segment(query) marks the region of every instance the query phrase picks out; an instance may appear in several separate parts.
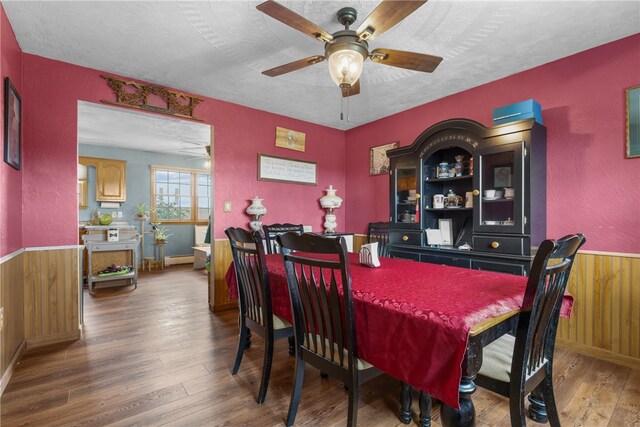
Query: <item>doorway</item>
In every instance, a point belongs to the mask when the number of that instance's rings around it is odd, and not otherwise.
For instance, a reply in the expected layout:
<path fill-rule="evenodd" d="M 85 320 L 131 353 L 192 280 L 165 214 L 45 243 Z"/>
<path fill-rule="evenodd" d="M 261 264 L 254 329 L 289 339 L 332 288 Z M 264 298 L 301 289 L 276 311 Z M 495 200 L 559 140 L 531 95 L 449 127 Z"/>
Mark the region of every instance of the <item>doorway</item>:
<path fill-rule="evenodd" d="M 142 266 L 145 257 L 161 263 L 174 259 L 176 263 L 188 261 L 188 255 L 193 256 L 196 236 L 195 227 L 208 225 L 212 212 L 214 193 L 212 182 L 213 146 L 213 127 L 207 124 L 128 109 L 78 101 L 78 156 L 84 160 L 78 169 L 78 217 L 79 227 L 91 221 L 94 214 L 111 214 L 114 226 L 136 226 L 141 236 L 146 236 L 135 266 Z M 160 227 L 169 237 L 163 246 L 156 245 L 155 237 Z M 99 172 L 97 165 L 108 164 L 111 169 L 106 173 Z M 139 209 L 146 212 L 146 217 L 137 217 Z M 213 244 L 208 246 L 213 255 Z M 110 194 L 105 198 L 108 189 Z"/>

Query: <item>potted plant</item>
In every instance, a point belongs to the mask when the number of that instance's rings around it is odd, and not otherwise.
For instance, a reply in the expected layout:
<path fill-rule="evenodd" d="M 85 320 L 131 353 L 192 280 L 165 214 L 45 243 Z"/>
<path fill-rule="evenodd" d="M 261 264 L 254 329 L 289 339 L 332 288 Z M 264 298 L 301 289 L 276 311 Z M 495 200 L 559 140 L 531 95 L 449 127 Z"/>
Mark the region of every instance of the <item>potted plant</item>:
<path fill-rule="evenodd" d="M 166 227 L 162 226 L 164 227 L 159 227 L 155 229 L 155 240 L 156 244 L 165 244 L 169 236 L 173 235 L 172 234 L 168 234 L 167 231 Z"/>
<path fill-rule="evenodd" d="M 137 210 L 137 214 L 136 215 L 137 219 L 144 220 L 148 219 L 148 213 L 146 209 L 146 205 L 147 204 L 143 203 L 136 206 Z"/>

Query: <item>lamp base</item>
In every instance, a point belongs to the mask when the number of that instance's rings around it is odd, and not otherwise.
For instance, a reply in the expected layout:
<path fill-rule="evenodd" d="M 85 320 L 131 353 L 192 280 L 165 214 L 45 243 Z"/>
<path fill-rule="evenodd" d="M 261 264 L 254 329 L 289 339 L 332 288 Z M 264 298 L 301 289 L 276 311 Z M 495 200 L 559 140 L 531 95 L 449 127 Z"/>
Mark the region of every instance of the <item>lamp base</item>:
<path fill-rule="evenodd" d="M 325 229 L 324 234 L 335 234 L 335 229 L 337 228 L 336 217 L 334 213 L 328 212 L 325 216 L 325 221 L 323 225 L 324 225 Z"/>
<path fill-rule="evenodd" d="M 254 231 L 261 231 L 262 229 L 262 221 L 256 219 L 254 220 L 249 222 L 250 228 Z"/>

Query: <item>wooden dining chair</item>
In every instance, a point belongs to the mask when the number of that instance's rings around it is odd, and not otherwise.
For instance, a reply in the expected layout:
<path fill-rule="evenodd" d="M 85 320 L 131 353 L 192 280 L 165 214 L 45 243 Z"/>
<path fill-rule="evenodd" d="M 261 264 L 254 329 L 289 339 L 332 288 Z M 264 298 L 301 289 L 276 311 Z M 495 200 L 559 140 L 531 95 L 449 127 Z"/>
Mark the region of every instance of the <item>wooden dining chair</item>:
<path fill-rule="evenodd" d="M 269 383 L 273 354 L 274 340 L 289 337 L 290 354 L 293 354 L 293 326 L 288 322 L 272 313 L 271 296 L 268 272 L 262 240 L 259 232 L 250 232 L 244 229 L 230 227 L 225 230 L 231 245 L 239 298 L 239 323 L 240 329 L 238 345 L 235 361 L 232 370 L 232 374 L 236 375 L 239 369 L 245 349 L 249 347 L 249 330 L 253 331 L 265 339 L 265 350 L 261 382 L 257 399 L 258 404 L 264 403 Z"/>
<path fill-rule="evenodd" d="M 294 382 L 286 424 L 290 426 L 294 423 L 301 395 L 306 362 L 311 365 L 344 383 L 349 392 L 348 415 L 347 426 L 355 426 L 357 422 L 359 384 L 381 373 L 375 367 L 358 357 L 354 311 L 348 255 L 344 238 L 327 238 L 311 234 L 298 235 L 294 233 L 287 233 L 277 237 L 283 253 L 287 278 L 293 313 L 295 337 L 295 354 L 296 360 Z"/>
<path fill-rule="evenodd" d="M 263 225 L 264 236 L 268 254 L 280 253 L 279 247 L 276 241 L 276 236 L 289 232 L 294 232 L 300 234 L 304 234 L 304 228 L 302 224 L 294 224 L 286 223 L 280 224 L 276 223 L 276 224 L 267 225 Z"/>
<path fill-rule="evenodd" d="M 380 256 L 389 257 L 389 250 L 388 246 L 389 242 L 389 234 L 390 222 L 373 222 L 368 224 L 366 243 L 378 242 L 378 255 Z"/>
<path fill-rule="evenodd" d="M 535 421 L 546 422 L 547 416 L 551 426 L 561 426 L 554 398 L 552 371 L 555 340 L 563 297 L 576 253 L 585 241 L 584 235 L 578 234 L 564 237 L 556 241 L 547 239 L 540 245 L 533 262 L 524 297 L 523 307 L 529 307 L 519 315 L 515 336 L 505 335 L 486 346 L 483 350 L 483 362 L 475 384 L 509 398 L 511 422 L 511 426 L 525 426 L 524 397 L 532 393 L 529 399 L 532 403 L 529 414 Z M 541 394 L 546 410 L 546 415 L 540 406 L 536 410 L 533 399 Z"/>

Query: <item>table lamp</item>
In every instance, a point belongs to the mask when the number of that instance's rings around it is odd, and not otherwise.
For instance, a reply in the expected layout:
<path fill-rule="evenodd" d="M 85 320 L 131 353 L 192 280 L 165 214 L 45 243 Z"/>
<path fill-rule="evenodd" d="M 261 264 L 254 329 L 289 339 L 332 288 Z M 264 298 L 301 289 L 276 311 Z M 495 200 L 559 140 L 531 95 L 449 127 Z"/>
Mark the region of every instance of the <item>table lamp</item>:
<path fill-rule="evenodd" d="M 335 230 L 337 226 L 336 217 L 333 213 L 333 209 L 337 209 L 341 206 L 342 200 L 340 197 L 335 194 L 337 190 L 330 185 L 328 188 L 324 190 L 328 193 L 319 199 L 322 209 L 327 209 L 327 213 L 325 216 L 325 223 L 323 224 L 325 228 L 324 234 L 335 234 Z"/>
<path fill-rule="evenodd" d="M 253 216 L 253 220 L 249 222 L 251 229 L 255 231 L 261 231 L 262 227 L 262 221 L 260 221 L 261 216 L 266 215 L 267 211 L 266 207 L 262 204 L 262 200 L 257 195 L 251 200 L 251 204 L 245 211 L 248 215 Z"/>

